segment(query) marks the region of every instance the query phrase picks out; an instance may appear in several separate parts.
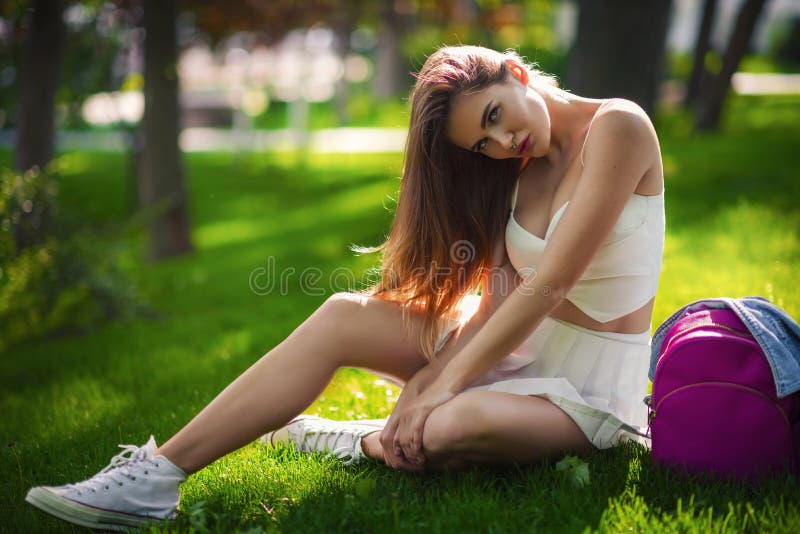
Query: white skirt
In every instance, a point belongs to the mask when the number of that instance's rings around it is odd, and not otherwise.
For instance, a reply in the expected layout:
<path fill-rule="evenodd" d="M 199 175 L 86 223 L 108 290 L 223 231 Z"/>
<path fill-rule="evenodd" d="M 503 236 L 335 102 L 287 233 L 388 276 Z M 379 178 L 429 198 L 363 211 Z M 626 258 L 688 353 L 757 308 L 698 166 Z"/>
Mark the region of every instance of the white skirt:
<path fill-rule="evenodd" d="M 637 433 L 645 431 L 647 412 L 643 399 L 647 392 L 650 349 L 649 331 L 638 334 L 599 332 L 547 317 L 521 345 L 497 364 L 492 370 L 472 384 L 467 390 L 485 390 L 543 397 L 562 409 L 574 420 L 594 446 L 601 449 L 609 448 L 625 440 L 635 440 L 647 445 Z M 465 323 L 472 311 L 470 306 L 462 307 L 464 316 L 449 321 L 437 343 L 436 352 L 440 351 L 459 325 Z"/>

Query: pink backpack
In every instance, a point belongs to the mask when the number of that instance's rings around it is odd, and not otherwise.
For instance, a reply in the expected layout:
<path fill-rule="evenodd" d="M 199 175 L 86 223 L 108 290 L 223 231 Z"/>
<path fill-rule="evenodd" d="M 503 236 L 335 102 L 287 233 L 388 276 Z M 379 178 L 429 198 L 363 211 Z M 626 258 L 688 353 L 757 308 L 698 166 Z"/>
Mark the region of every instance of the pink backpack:
<path fill-rule="evenodd" d="M 653 381 L 653 390 L 649 402 L 649 421 L 652 440 L 652 458 L 655 463 L 665 465 L 682 465 L 690 472 L 709 472 L 741 478 L 760 475 L 770 471 L 788 468 L 797 471 L 800 466 L 800 391 L 779 400 L 770 366 L 761 349 L 734 311 L 727 309 L 705 309 L 687 313 L 673 325 L 664 338 Z"/>

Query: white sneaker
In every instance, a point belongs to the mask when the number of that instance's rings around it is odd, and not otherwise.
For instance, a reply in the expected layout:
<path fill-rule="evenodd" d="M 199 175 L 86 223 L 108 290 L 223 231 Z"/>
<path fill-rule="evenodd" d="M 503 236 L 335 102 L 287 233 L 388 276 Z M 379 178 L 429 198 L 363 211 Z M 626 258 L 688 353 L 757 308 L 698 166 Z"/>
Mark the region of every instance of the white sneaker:
<path fill-rule="evenodd" d="M 180 496 L 179 486 L 187 477 L 186 473 L 161 455 L 153 457 L 156 443 L 152 435 L 148 443 L 139 448 L 133 445 L 120 445 L 124 451 L 113 457 L 109 465 L 92 477 L 82 482 L 55 487 L 40 486 L 30 489 L 25 500 L 38 508 L 56 517 L 81 526 L 107 530 L 124 530 L 172 517 L 177 506 Z"/>
<path fill-rule="evenodd" d="M 366 457 L 361 448 L 361 439 L 368 434 L 382 430 L 386 424 L 386 419 L 371 420 L 337 421 L 311 416 L 299 416 L 283 427 L 277 430 L 266 434 L 260 438 L 261 443 L 274 446 L 279 443 L 293 443 L 298 452 L 306 453 L 320 451 L 326 451 L 344 461 L 345 465 L 357 463 Z"/>

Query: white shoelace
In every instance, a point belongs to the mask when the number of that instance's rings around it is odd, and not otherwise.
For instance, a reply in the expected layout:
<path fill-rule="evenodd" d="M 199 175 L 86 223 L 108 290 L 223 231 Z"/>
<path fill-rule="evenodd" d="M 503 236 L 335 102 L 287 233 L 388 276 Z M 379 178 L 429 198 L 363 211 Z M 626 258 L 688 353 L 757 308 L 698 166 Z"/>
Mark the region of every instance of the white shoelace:
<path fill-rule="evenodd" d="M 308 453 L 318 451 L 328 451 L 337 458 L 343 461 L 344 465 L 350 465 L 357 460 L 356 442 L 361 438 L 361 433 L 345 426 L 341 426 L 337 428 L 329 428 L 325 426 L 315 427 L 314 423 L 304 422 L 298 432 L 293 432 L 291 426 L 288 430 L 292 440 L 296 445 L 298 452 Z M 339 444 L 340 438 L 346 438 L 346 443 Z"/>
<path fill-rule="evenodd" d="M 68 488 L 76 490 L 78 495 L 82 495 L 84 490 L 96 492 L 98 488 L 102 487 L 106 489 L 110 488 L 109 484 L 114 483 L 121 487 L 124 483 L 124 478 L 134 482 L 137 477 L 130 471 L 134 466 L 142 462 L 147 462 L 153 465 L 157 468 L 159 464 L 151 458 L 148 458 L 146 448 L 134 445 L 118 445 L 124 450 L 112 458 L 109 464 L 94 476 L 84 481 L 67 485 Z M 143 474 L 147 475 L 148 471 L 145 469 Z"/>

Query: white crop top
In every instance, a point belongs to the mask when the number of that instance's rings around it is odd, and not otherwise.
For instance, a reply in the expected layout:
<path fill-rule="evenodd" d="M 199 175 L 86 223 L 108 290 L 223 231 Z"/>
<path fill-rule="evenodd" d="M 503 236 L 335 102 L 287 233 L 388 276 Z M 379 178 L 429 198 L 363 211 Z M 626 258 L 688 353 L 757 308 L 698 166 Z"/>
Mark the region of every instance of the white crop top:
<path fill-rule="evenodd" d="M 658 195 L 648 196 L 633 194 L 621 213 L 608 239 L 597 252 L 580 278 L 565 297 L 595 321 L 607 322 L 624 316 L 640 308 L 655 296 L 658 285 L 664 242 L 665 223 L 664 206 L 664 191 Z M 516 221 L 513 211 L 516 205 L 517 189 L 515 185 L 510 214 L 505 233 L 505 241 L 508 257 L 516 270 L 539 268 L 546 244 L 568 206 L 569 200 L 555 213 L 543 238 L 529 232 Z"/>

